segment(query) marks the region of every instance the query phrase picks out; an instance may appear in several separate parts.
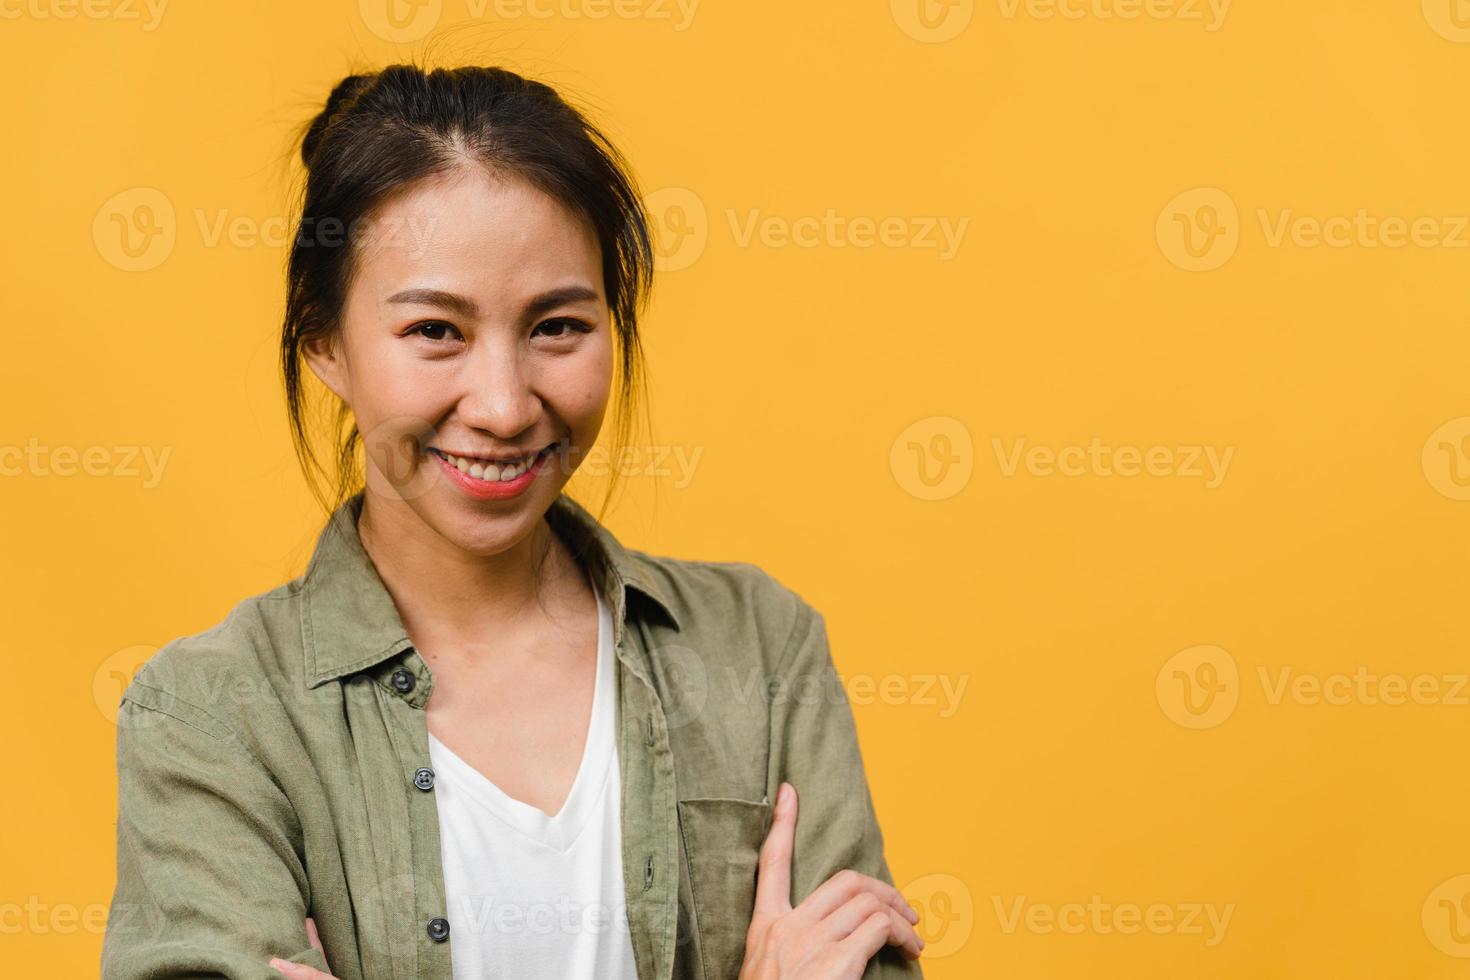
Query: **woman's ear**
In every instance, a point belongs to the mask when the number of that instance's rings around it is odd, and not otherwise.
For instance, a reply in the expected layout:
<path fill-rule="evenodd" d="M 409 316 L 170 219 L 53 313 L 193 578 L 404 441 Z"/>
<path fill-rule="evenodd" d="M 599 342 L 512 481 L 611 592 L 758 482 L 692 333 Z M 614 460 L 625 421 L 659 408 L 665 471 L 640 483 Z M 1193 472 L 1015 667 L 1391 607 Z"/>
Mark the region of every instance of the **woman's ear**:
<path fill-rule="evenodd" d="M 350 379 L 346 369 L 344 352 L 339 341 L 339 331 L 333 331 L 327 334 L 317 334 L 302 341 L 302 352 L 313 373 L 334 393 L 345 402 L 350 403 Z"/>

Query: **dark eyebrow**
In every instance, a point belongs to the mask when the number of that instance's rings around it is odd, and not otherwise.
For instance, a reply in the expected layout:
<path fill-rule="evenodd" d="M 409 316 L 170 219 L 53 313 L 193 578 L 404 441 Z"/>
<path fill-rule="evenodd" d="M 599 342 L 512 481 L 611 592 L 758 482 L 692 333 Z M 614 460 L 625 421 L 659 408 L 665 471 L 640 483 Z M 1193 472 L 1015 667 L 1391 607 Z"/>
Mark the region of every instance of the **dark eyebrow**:
<path fill-rule="evenodd" d="M 411 289 L 397 292 L 386 300 L 390 303 L 419 304 L 424 305 L 437 306 L 458 314 L 467 319 L 474 319 L 478 314 L 478 307 L 472 300 L 458 294 L 432 289 Z"/>
<path fill-rule="evenodd" d="M 469 320 L 478 317 L 478 307 L 472 300 L 459 294 L 433 289 L 410 289 L 396 293 L 388 298 L 389 303 L 421 304 L 442 307 Z M 554 308 L 573 302 L 598 300 L 600 296 L 596 291 L 581 285 L 572 285 L 551 290 L 536 297 L 527 305 L 528 316 L 535 317 Z"/>

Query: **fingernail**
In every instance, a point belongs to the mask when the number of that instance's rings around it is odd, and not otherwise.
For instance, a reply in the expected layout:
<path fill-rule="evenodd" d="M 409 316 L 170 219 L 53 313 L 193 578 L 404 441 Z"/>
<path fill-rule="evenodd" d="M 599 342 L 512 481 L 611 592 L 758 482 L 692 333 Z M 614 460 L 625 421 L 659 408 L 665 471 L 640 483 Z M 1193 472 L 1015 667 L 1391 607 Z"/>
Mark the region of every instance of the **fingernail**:
<path fill-rule="evenodd" d="M 270 959 L 269 964 L 271 967 L 276 969 L 280 972 L 285 973 L 285 971 L 281 968 L 286 965 L 285 961 L 274 957 Z"/>
<path fill-rule="evenodd" d="M 793 791 L 791 787 L 788 783 L 782 783 L 778 792 L 778 805 L 785 806 L 789 805 L 791 800 Z"/>

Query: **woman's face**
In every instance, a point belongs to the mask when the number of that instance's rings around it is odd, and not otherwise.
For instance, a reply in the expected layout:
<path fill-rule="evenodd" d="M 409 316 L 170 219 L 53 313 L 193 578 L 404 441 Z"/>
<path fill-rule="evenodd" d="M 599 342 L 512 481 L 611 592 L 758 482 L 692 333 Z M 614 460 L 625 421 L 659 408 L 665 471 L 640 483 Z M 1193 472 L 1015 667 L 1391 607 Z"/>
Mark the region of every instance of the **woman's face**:
<path fill-rule="evenodd" d="M 322 381 L 352 407 L 366 449 L 368 492 L 412 510 L 428 527 L 467 552 L 487 556 L 504 550 L 533 530 L 597 438 L 612 383 L 613 349 L 599 243 L 590 225 L 526 182 L 501 180 L 469 167 L 420 182 L 386 202 L 359 233 L 353 278 L 337 337 L 307 350 L 307 359 Z M 487 462 L 520 457 L 521 464 L 485 470 Z M 524 469 L 527 456 L 540 461 L 514 480 L 498 480 Z"/>

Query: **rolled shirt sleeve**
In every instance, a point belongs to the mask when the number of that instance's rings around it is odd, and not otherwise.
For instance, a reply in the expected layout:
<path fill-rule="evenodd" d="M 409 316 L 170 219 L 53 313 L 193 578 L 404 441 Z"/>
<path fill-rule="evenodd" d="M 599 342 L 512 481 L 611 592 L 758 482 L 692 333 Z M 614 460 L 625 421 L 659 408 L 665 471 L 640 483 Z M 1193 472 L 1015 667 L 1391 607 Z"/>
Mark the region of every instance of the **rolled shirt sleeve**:
<path fill-rule="evenodd" d="M 304 922 L 310 902 L 299 824 L 286 794 L 237 736 L 202 709 L 169 694 L 134 681 L 118 710 L 116 755 L 118 777 L 117 876 L 103 944 L 100 976 L 105 980 L 217 977 L 263 980 L 282 976 L 267 962 L 274 956 L 326 970 L 322 954 L 309 945 Z"/>
<path fill-rule="evenodd" d="M 799 807 L 791 870 L 792 902 L 796 906 L 836 872 L 849 868 L 893 885 L 861 755 L 853 714 L 830 653 L 824 617 L 799 597 L 797 619 L 783 662 L 772 685 L 772 752 L 771 799 L 781 781 L 791 782 L 798 794 Z M 906 959 L 898 948 L 887 944 L 869 961 L 864 980 L 897 980 L 923 977 L 918 961 Z"/>

